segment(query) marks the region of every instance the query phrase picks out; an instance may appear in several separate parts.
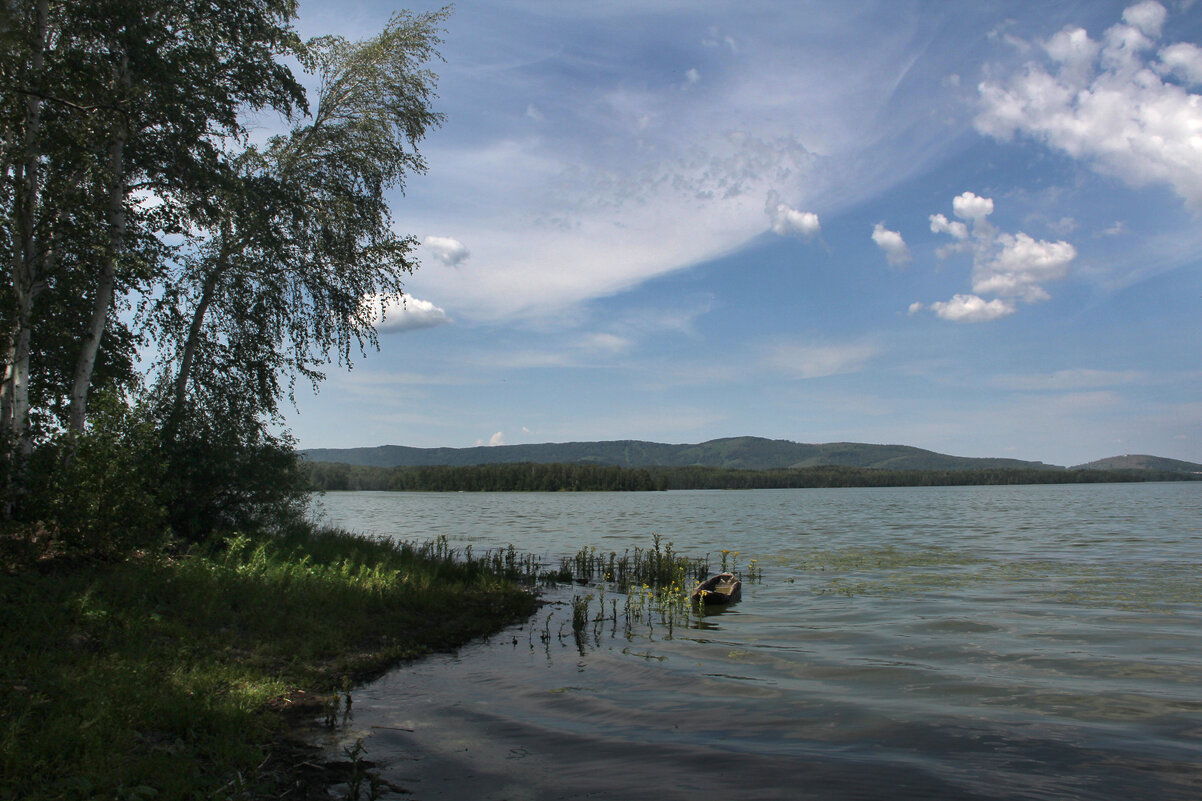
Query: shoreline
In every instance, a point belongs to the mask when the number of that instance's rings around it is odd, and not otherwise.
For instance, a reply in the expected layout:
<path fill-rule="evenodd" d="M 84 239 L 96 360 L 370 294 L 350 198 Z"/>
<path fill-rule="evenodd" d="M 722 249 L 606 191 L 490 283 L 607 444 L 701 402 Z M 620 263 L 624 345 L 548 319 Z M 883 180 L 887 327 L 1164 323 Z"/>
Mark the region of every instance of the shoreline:
<path fill-rule="evenodd" d="M 370 768 L 363 760 L 343 763 L 318 759 L 311 738 L 354 688 L 429 654 L 451 651 L 532 615 L 539 601 L 532 592 L 492 571 L 482 558 L 466 562 L 436 544 L 415 546 L 301 526 L 284 534 L 235 535 L 180 553 L 141 554 L 115 561 L 60 556 L 23 562 L 14 557 L 22 543 L 0 542 L 0 800 L 127 795 L 165 800 L 217 795 L 234 798 L 313 798 L 350 774 Z"/>

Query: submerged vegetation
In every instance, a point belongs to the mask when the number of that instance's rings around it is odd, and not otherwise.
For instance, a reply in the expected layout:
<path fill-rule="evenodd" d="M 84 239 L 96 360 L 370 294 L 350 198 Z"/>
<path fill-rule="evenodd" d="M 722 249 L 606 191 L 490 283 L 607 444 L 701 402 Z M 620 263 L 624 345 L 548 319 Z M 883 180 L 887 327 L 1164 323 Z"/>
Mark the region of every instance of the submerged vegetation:
<path fill-rule="evenodd" d="M 961 470 L 900 470 L 838 466 L 825 466 L 764 470 L 706 467 L 667 467 L 633 468 L 587 464 L 489 464 L 466 467 L 431 466 L 382 468 L 336 463 L 307 462 L 303 466 L 315 491 L 364 490 L 405 491 L 654 491 L 696 489 L 759 489 L 1092 483 L 1201 480 L 1202 474 L 1140 470 L 1106 470 L 997 468 Z"/>
<path fill-rule="evenodd" d="M 700 628 L 708 610 L 694 603 L 691 596 L 696 584 L 710 574 L 710 553 L 703 557 L 690 557 L 675 551 L 672 541 L 665 543 L 660 535 L 653 533 L 651 548 L 599 553 L 595 547 L 582 548 L 575 555 L 561 559 L 559 570 L 548 577 L 558 581 L 587 585 L 589 590 L 575 592 L 571 600 L 571 637 L 582 656 L 589 645 L 599 647 L 604 636 L 633 640 L 638 634 L 654 641 L 657 624 L 670 640 L 678 628 Z M 736 572 L 746 581 L 759 581 L 764 574 L 754 559 L 750 561 L 744 573 L 738 567 L 738 552 L 724 549 L 719 554 L 721 569 Z M 566 644 L 566 620 L 555 633 L 550 629 L 554 614 L 548 614 L 538 636 L 545 647 L 555 638 Z M 534 628 L 530 628 L 529 646 L 534 649 Z"/>

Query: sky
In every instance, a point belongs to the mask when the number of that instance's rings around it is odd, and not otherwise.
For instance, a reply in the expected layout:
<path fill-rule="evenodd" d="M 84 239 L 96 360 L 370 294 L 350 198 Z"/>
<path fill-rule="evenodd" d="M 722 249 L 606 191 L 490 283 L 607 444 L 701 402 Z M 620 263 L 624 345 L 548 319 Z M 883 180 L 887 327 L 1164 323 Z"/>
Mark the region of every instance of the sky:
<path fill-rule="evenodd" d="M 392 196 L 396 230 L 418 238 L 421 266 L 406 282 L 407 303 L 385 314 L 379 344 L 348 371 L 333 363 L 317 395 L 301 391 L 286 421 L 302 448 L 395 445 L 438 447 L 629 439 L 684 443 L 747 435 L 814 443 L 845 441 L 910 445 L 961 456 L 1002 456 L 1069 466 L 1128 452 L 1202 461 L 1202 2 L 980 2 L 695 0 L 462 0 L 445 21 L 435 108 L 447 118 L 420 146 L 429 168 Z M 397 11 L 434 12 L 442 3 L 301 0 L 300 35 L 369 38 Z"/>

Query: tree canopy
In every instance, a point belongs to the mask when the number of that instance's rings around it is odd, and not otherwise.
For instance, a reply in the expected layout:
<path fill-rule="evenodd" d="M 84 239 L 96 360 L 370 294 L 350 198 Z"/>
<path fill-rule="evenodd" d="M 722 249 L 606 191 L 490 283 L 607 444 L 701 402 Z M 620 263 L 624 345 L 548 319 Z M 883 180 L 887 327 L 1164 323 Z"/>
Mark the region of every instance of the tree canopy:
<path fill-rule="evenodd" d="M 2 0 L 0 14 L 0 255 L 4 264 L 0 306 L 5 362 L 0 398 L 6 520 L 30 522 L 38 513 L 32 503 L 80 458 L 111 458 L 114 449 L 83 447 L 92 435 L 136 442 L 164 478 L 145 490 L 165 509 L 176 533 L 194 534 L 234 522 L 246 511 L 296 502 L 302 486 L 288 435 L 278 433 L 281 407 L 299 378 L 317 385 L 327 363 L 343 364 L 378 344 L 375 329 L 384 307 L 403 296 L 403 278 L 416 267 L 414 237 L 396 233 L 388 198 L 409 176 L 426 170 L 418 145 L 443 116 L 433 109 L 440 26 L 448 12 L 397 14 L 377 36 L 356 43 L 329 36 L 302 43 L 294 29 L 296 0 Z M 244 119 L 255 110 L 276 113 L 288 129 L 263 144 L 250 144 Z M 299 64 L 317 87 L 312 97 L 288 64 Z"/>

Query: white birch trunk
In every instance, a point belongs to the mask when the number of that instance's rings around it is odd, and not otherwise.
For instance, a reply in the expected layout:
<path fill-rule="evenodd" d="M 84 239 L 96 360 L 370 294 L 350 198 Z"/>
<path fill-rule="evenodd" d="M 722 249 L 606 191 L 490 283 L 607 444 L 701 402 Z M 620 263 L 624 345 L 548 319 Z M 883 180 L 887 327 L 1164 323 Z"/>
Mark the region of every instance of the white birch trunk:
<path fill-rule="evenodd" d="M 87 400 L 97 356 L 114 296 L 116 263 L 124 247 L 126 228 L 125 202 L 127 193 L 127 176 L 125 171 L 124 150 L 128 133 L 124 121 L 119 121 L 110 141 L 108 156 L 109 184 L 108 210 L 109 240 L 95 291 L 91 321 L 83 339 L 77 359 L 70 399 L 69 431 L 75 434 L 82 433 L 86 425 Z M 121 89 L 129 89 L 128 56 L 123 56 L 118 76 L 118 84 Z"/>

